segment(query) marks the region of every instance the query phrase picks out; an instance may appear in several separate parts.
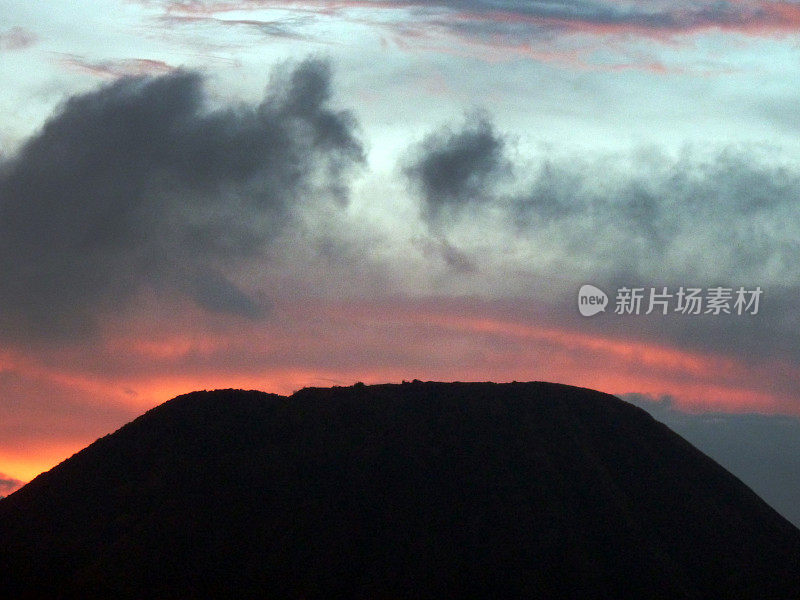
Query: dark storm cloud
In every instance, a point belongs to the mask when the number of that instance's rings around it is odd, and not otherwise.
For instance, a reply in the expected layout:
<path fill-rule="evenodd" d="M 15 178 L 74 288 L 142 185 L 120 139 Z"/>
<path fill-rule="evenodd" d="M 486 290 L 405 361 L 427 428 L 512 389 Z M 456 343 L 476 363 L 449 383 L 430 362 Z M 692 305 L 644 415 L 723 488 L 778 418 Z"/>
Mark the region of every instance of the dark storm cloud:
<path fill-rule="evenodd" d="M 452 215 L 467 206 L 481 204 L 485 201 L 492 185 L 509 173 L 509 164 L 505 157 L 505 139 L 496 133 L 492 125 L 484 115 L 476 113 L 469 116 L 463 126 L 456 130 L 446 126 L 428 135 L 416 148 L 412 149 L 404 164 L 404 173 L 420 192 L 424 202 L 424 213 L 427 218 L 435 219 L 444 213 Z"/>
<path fill-rule="evenodd" d="M 91 332 L 98 314 L 122 306 L 145 287 L 161 293 L 186 295 L 207 310 L 228 312 L 251 317 L 259 314 L 262 307 L 221 273 L 262 248 L 294 218 L 300 205 L 315 197 L 346 198 L 346 171 L 364 158 L 351 115 L 328 108 L 331 75 L 328 63 L 309 59 L 295 67 L 284 66 L 274 71 L 263 102 L 256 106 L 235 106 L 212 110 L 207 107 L 200 75 L 183 70 L 157 77 L 125 78 L 91 93 L 72 97 L 19 152 L 0 166 L 0 328 L 7 334 L 55 337 Z"/>

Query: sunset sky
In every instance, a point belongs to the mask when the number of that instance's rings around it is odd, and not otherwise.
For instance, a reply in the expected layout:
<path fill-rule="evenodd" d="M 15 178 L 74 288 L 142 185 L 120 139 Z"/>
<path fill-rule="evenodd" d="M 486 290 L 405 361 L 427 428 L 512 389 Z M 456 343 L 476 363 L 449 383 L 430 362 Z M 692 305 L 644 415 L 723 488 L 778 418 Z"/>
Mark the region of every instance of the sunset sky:
<path fill-rule="evenodd" d="M 800 413 L 800 2 L 671 0 L 232 1 L 204 2 L 61 0 L 44 3 L 0 0 L 0 496 L 160 402 L 193 389 L 243 387 L 287 394 L 302 387 L 409 380 L 547 380 L 586 386 L 691 413 Z M 762 289 L 757 314 L 616 314 L 615 295 L 621 287 Z M 578 288 L 592 283 L 611 297 L 606 311 L 588 318 L 578 312 Z"/>

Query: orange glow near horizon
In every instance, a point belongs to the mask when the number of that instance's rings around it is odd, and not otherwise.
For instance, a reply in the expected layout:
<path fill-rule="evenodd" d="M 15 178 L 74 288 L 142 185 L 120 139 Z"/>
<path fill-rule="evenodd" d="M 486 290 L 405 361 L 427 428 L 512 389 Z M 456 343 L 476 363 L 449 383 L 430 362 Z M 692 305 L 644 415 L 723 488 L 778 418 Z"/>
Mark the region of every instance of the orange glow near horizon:
<path fill-rule="evenodd" d="M 0 448 L 0 473 L 27 483 L 41 473 L 54 467 L 79 451 L 94 440 L 82 441 L 76 441 L 72 443 L 64 443 L 53 445 L 25 445 L 12 449 Z"/>
<path fill-rule="evenodd" d="M 4 393 L 15 393 L 21 407 L 31 395 L 50 398 L 55 390 L 66 390 L 64 407 L 50 399 L 14 416 L 15 439 L 0 441 L 0 473 L 27 481 L 135 416 L 175 396 L 198 389 L 245 388 L 287 395 L 305 386 L 350 385 L 358 381 L 370 384 L 407 380 L 552 381 L 596 389 L 618 395 L 633 393 L 672 398 L 674 408 L 689 412 L 753 412 L 800 415 L 792 387 L 799 378 L 798 368 L 775 362 L 748 364 L 739 358 L 594 332 L 507 316 L 490 305 L 460 301 L 413 301 L 400 299 L 381 303 L 308 301 L 278 308 L 278 316 L 254 327 L 220 328 L 193 314 L 128 330 L 107 330 L 97 347 L 61 350 L 38 358 L 7 349 L 0 353 L 0 370 L 17 373 L 23 379 Z M 113 411 L 95 423 L 90 422 L 102 408 Z"/>

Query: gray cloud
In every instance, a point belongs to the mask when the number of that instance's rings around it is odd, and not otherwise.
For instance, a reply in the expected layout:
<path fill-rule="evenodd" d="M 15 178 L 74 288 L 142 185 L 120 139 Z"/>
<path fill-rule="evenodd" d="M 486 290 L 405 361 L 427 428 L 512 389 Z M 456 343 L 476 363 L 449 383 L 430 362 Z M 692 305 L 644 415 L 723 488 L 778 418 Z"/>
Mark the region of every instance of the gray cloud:
<path fill-rule="evenodd" d="M 496 132 L 486 116 L 479 113 L 472 113 L 459 129 L 455 130 L 447 125 L 427 136 L 418 146 L 411 150 L 404 163 L 404 173 L 421 194 L 424 203 L 423 212 L 426 218 L 434 220 L 442 216 L 451 216 L 461 211 L 464 207 L 479 205 L 486 201 L 493 185 L 509 173 L 509 164 L 505 157 L 505 139 Z"/>
<path fill-rule="evenodd" d="M 341 204 L 347 197 L 346 174 L 365 158 L 351 115 L 328 108 L 331 75 L 328 63 L 309 59 L 293 68 L 285 64 L 274 71 L 265 96 L 260 105 L 208 109 L 198 73 L 179 71 L 156 77 L 124 78 L 91 93 L 72 97 L 14 157 L 0 164 L 0 328 L 5 334 L 59 337 L 91 332 L 98 315 L 125 305 L 140 290 L 148 288 L 160 293 L 186 295 L 205 309 L 255 317 L 263 308 L 223 274 L 257 252 L 293 220 L 301 206 L 315 198 L 332 197 Z"/>
<path fill-rule="evenodd" d="M 800 267 L 795 259 L 800 251 L 800 213 L 796 200 L 800 195 L 800 165 L 788 163 L 776 151 L 760 147 L 730 147 L 714 150 L 687 148 L 674 157 L 652 150 L 620 155 L 569 156 L 553 152 L 525 163 L 512 161 L 505 138 L 484 116 L 474 116 L 459 129 L 441 128 L 410 150 L 403 167 L 413 190 L 420 193 L 423 219 L 438 226 L 451 225 L 466 217 L 470 220 L 486 215 L 486 209 L 505 215 L 510 231 L 523 238 L 547 244 L 604 276 L 656 276 L 665 283 L 687 275 L 695 282 L 713 277 L 721 284 L 734 277 L 747 285 L 777 281 L 800 286 Z"/>
<path fill-rule="evenodd" d="M 610 293 L 623 286 L 669 287 L 673 293 L 681 286 L 707 288 L 713 286 L 763 288 L 764 292 L 758 317 L 704 315 L 692 317 L 673 314 L 647 319 L 641 316 L 635 325 L 638 332 L 685 347 L 739 355 L 750 361 L 772 357 L 793 362 L 800 358 L 800 325 L 797 300 L 800 295 L 800 269 L 795 258 L 800 252 L 800 171 L 781 165 L 781 159 L 773 154 L 761 155 L 757 150 L 740 148 L 702 155 L 689 152 L 676 160 L 658 155 L 634 157 L 622 165 L 612 159 L 550 161 L 531 181 L 522 182 L 518 194 L 494 196 L 494 206 L 503 207 L 516 234 L 559 254 L 563 270 L 592 281 Z M 623 336 L 632 323 L 611 316 L 600 323 L 605 331 L 617 331 Z M 797 386 L 782 391 L 796 395 Z"/>
<path fill-rule="evenodd" d="M 476 271 L 476 266 L 474 260 L 467 254 L 454 246 L 445 238 L 440 235 L 432 237 L 423 236 L 414 240 L 415 243 L 426 257 L 437 259 L 444 263 L 452 272 L 463 274 L 467 274 Z"/>
<path fill-rule="evenodd" d="M 714 261 L 715 276 L 724 281 L 734 276 L 748 280 L 800 282 L 800 272 L 794 257 L 800 249 L 800 232 L 794 224 L 798 216 L 796 199 L 800 193 L 800 174 L 795 167 L 783 166 L 780 156 L 750 148 L 729 148 L 716 152 L 687 151 L 675 159 L 655 153 L 620 158 L 570 159 L 544 162 L 534 179 L 523 183 L 518 194 L 501 199 L 521 230 L 533 231 L 544 228 L 557 233 L 559 241 L 572 252 L 593 255 L 597 263 L 615 264 L 618 270 L 637 272 L 645 277 L 658 273 L 663 280 L 694 273 L 699 278 L 708 278 L 710 259 Z"/>
<path fill-rule="evenodd" d="M 523 268 L 597 285 L 611 294 L 622 286 L 645 288 L 667 286 L 673 293 L 681 286 L 706 288 L 717 286 L 764 290 L 760 310 L 756 317 L 670 314 L 628 319 L 607 314 L 586 323 L 573 309 L 575 287 L 565 286 L 550 299 L 576 319 L 575 326 L 629 335 L 633 326 L 638 335 L 694 349 L 744 357 L 750 362 L 775 358 L 793 364 L 800 359 L 800 266 L 795 258 L 800 254 L 800 167 L 769 148 L 747 146 L 708 150 L 688 148 L 674 156 L 650 150 L 620 155 L 571 156 L 552 152 L 526 163 L 513 163 L 499 133 L 483 120 L 479 128 L 469 124 L 461 131 L 436 132 L 414 150 L 412 168 L 406 167 L 414 190 L 421 190 L 422 214 L 441 240 L 453 235 L 464 241 L 464 231 L 470 231 L 475 244 L 458 248 L 466 256 L 481 246 L 475 232 L 524 251 L 523 255 L 537 257 Z M 518 266 L 498 256 L 490 257 L 483 250 L 482 268 L 505 272 Z M 792 377 L 772 378 L 781 393 L 791 396 L 799 393 Z M 503 171 L 517 177 L 496 178 L 494 165 L 506 165 Z M 493 142 L 479 143 L 477 131 Z M 459 168 L 445 168 L 454 160 Z"/>
<path fill-rule="evenodd" d="M 256 318 L 262 315 L 264 307 L 250 297 L 219 273 L 213 272 L 201 272 L 195 275 L 189 282 L 189 293 L 199 306 L 211 312 L 226 312 L 252 318 Z"/>

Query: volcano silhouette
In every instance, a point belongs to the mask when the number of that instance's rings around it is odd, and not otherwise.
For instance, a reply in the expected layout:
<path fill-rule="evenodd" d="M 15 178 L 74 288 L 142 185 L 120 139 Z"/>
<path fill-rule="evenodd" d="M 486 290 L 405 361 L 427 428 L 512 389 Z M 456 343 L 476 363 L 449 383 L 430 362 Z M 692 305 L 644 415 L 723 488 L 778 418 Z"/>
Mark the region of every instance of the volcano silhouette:
<path fill-rule="evenodd" d="M 159 599 L 230 598 L 487 598 L 800 599 L 800 532 L 733 476 L 645 412 L 605 393 L 550 383 L 415 383 L 305 389 L 286 397 L 251 391 L 222 390 L 178 396 L 98 441 L 0 502 L 0 586 L 13 598 L 136 598 Z"/>

